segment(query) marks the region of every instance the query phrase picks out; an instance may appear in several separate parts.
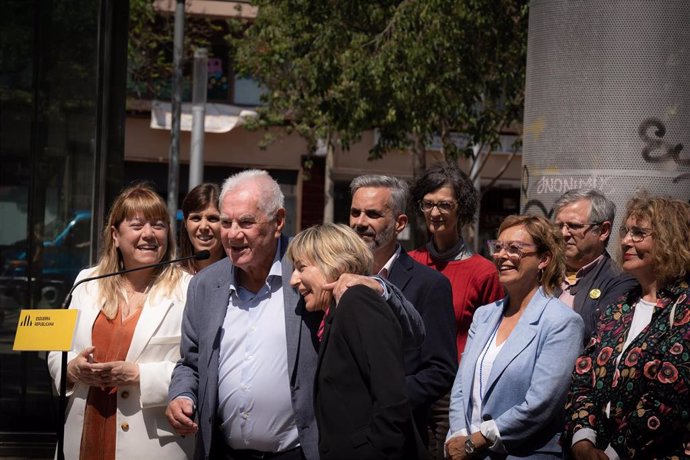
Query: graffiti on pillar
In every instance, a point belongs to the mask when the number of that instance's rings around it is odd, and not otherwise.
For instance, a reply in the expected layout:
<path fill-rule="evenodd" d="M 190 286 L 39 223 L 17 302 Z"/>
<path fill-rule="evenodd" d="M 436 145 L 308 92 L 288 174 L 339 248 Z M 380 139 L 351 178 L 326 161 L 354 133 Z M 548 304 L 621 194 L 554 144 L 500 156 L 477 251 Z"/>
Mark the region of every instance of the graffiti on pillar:
<path fill-rule="evenodd" d="M 605 193 L 608 192 L 610 193 L 613 187 L 610 183 L 613 178 L 613 176 L 595 175 L 583 177 L 578 176 L 576 177 L 552 177 L 542 176 L 536 184 L 536 194 L 548 194 L 555 193 L 562 194 L 571 190 L 583 188 L 593 188 L 598 189 Z"/>
<path fill-rule="evenodd" d="M 525 205 L 523 212 L 525 214 L 535 214 L 534 210 L 540 211 L 543 215 L 549 219 L 551 219 L 553 212 L 553 208 L 547 209 L 543 202 L 537 199 L 530 199 Z"/>
<path fill-rule="evenodd" d="M 529 186 L 529 170 L 526 164 L 523 167 L 521 188 L 524 195 L 527 196 L 527 194 Z"/>
<path fill-rule="evenodd" d="M 690 166 L 690 158 L 681 158 L 680 155 L 684 146 L 680 143 L 674 144 L 663 139 L 666 134 L 666 126 L 659 118 L 651 117 L 642 121 L 639 127 L 638 132 L 639 136 L 645 143 L 641 153 L 644 160 L 649 163 L 658 163 L 671 160 L 681 166 Z M 684 173 L 675 177 L 672 182 L 676 183 L 686 179 L 690 179 L 690 173 Z"/>

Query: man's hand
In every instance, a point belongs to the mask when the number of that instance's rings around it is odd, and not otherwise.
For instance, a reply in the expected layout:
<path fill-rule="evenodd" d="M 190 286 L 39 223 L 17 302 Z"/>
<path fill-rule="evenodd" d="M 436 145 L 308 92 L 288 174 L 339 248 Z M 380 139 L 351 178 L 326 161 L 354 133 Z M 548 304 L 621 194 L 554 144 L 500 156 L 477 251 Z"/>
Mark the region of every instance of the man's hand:
<path fill-rule="evenodd" d="M 367 276 L 344 273 L 335 281 L 324 285 L 323 289 L 332 291 L 337 304 L 347 289 L 356 285 L 363 285 L 375 290 L 380 296 L 384 292 L 380 282 L 373 278 Z"/>
<path fill-rule="evenodd" d="M 574 444 L 571 448 L 572 457 L 576 460 L 608 460 L 608 457 L 605 452 L 601 450 L 596 448 L 594 444 L 588 440 L 584 439 Z"/>
<path fill-rule="evenodd" d="M 177 433 L 182 436 L 195 434 L 198 430 L 198 426 L 192 418 L 194 415 L 194 410 L 193 403 L 190 399 L 183 397 L 178 397 L 170 402 L 165 412 L 165 414 L 170 424 Z"/>

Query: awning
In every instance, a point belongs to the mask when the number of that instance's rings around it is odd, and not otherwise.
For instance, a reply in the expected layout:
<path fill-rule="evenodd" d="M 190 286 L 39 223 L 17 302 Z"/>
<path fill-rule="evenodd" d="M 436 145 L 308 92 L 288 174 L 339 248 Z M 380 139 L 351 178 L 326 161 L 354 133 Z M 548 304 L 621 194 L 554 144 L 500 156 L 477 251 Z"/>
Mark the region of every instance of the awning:
<path fill-rule="evenodd" d="M 238 126 L 242 125 L 245 119 L 256 116 L 256 112 L 252 110 L 227 104 L 207 103 L 205 110 L 205 132 L 210 133 L 223 133 L 228 132 Z M 150 128 L 157 129 L 171 130 L 172 110 L 171 103 L 153 100 L 151 107 L 151 119 Z M 181 114 L 181 131 L 191 131 L 192 125 L 192 103 L 183 103 Z"/>

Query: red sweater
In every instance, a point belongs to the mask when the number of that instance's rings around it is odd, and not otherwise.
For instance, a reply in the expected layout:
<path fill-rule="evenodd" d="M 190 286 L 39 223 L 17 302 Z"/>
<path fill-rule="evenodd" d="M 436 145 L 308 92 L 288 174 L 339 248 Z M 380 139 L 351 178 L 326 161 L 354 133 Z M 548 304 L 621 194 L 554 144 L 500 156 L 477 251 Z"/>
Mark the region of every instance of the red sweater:
<path fill-rule="evenodd" d="M 481 256 L 476 254 L 464 260 L 442 261 L 433 261 L 425 247 L 421 247 L 408 253 L 411 257 L 422 264 L 438 270 L 449 279 L 452 287 L 453 302 L 456 320 L 457 332 L 457 344 L 458 358 L 460 359 L 465 345 L 473 314 L 476 308 L 496 301 L 504 297 L 503 289 L 499 281 L 497 270 L 493 263 Z"/>

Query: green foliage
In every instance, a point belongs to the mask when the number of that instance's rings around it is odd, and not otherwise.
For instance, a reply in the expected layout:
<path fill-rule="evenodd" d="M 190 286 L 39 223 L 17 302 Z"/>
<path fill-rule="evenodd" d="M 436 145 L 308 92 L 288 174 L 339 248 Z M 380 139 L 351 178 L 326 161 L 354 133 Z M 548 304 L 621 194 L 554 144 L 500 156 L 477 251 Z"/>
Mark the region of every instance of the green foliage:
<path fill-rule="evenodd" d="M 392 149 L 413 149 L 419 154 L 434 135 L 440 135 L 448 158 L 469 154 L 469 149 L 458 148 L 450 139 L 451 132 L 462 132 L 468 136 L 468 144 L 496 146 L 501 128 L 521 118 L 523 102 L 527 28 L 527 0 L 336 0 L 317 2 L 306 0 L 255 0 L 260 13 L 238 48 L 238 65 L 243 73 L 250 74 L 268 89 L 254 127 L 283 126 L 305 137 L 313 149 L 320 137 L 347 149 L 367 129 L 378 128 L 380 136 L 370 155 L 377 158 Z"/>
<path fill-rule="evenodd" d="M 173 72 L 174 15 L 164 15 L 154 10 L 152 0 L 130 0 L 130 16 L 128 50 L 127 90 L 129 96 L 139 99 L 170 98 Z M 191 64 L 195 48 L 204 47 L 209 49 L 209 57 L 220 57 L 227 58 L 231 63 L 234 57 L 236 38 L 241 35 L 246 23 L 233 19 L 224 20 L 185 15 L 183 61 L 185 80 L 183 87 L 184 99 L 191 97 Z M 219 53 L 227 54 L 223 57 Z"/>

